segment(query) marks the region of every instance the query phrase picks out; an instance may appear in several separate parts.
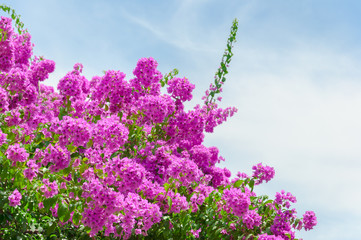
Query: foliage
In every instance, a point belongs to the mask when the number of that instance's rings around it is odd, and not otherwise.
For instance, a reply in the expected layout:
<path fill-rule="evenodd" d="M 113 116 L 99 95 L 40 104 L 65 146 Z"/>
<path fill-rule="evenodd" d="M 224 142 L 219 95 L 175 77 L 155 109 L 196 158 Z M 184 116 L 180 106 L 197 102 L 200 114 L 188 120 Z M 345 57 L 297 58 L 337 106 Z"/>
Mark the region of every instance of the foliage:
<path fill-rule="evenodd" d="M 301 218 L 297 218 L 295 209 L 291 209 L 291 203 L 297 202 L 295 197 L 283 191 L 277 193 L 274 200 L 255 194 L 254 187 L 274 178 L 274 169 L 260 164 L 254 166 L 252 177 L 240 173 L 232 180 L 230 170 L 217 167 L 217 163 L 223 160 L 216 147 L 207 147 L 202 144 L 205 132 L 210 132 L 236 112 L 235 108 L 220 109 L 212 98 L 220 92 L 233 54 L 231 50 L 236 37 L 237 21 L 234 21 L 220 68 L 216 74 L 215 82 L 206 93 L 203 106 L 197 105 L 191 110 L 185 110 L 183 103 L 192 99 L 192 90 L 196 87 L 186 78 L 178 78 L 176 69 L 164 76 L 157 69 L 157 62 L 152 58 L 141 58 L 133 72 L 134 78 L 126 80 L 123 72 L 110 70 L 105 72 L 103 76 L 95 76 L 89 81 L 82 74 L 82 65 L 78 63 L 59 81 L 57 94 L 53 88 L 41 84 L 55 68 L 55 62 L 32 55 L 31 35 L 22 30 L 19 18 L 11 8 L 1 5 L 1 9 L 8 13 L 12 12 L 12 17 L 16 22 L 19 33 L 13 31 L 10 18 L 1 17 L 0 26 L 2 36 L 0 46 L 0 237 L 4 239 L 111 239 L 115 238 L 128 239 L 295 239 L 294 229 L 312 229 L 316 224 L 316 217 L 310 210 Z M 161 87 L 166 87 L 168 94 L 161 94 Z"/>

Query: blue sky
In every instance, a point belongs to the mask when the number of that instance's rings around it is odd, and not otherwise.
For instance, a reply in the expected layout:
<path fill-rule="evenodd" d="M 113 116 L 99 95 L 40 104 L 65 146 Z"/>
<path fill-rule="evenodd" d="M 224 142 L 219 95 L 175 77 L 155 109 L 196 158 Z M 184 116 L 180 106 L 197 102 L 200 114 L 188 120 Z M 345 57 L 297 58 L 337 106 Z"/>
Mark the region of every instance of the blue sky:
<path fill-rule="evenodd" d="M 101 75 L 103 70 L 113 69 L 125 72 L 130 80 L 138 58 L 151 56 L 158 61 L 160 71 L 165 73 L 175 68 L 179 69 L 181 77 L 185 76 L 196 85 L 192 104 L 200 103 L 202 95 L 212 80 L 221 58 L 233 18 L 239 19 L 238 41 L 234 49 L 234 55 L 223 94 L 223 106 L 236 106 L 239 110 L 235 116 L 206 137 L 206 146 L 217 146 L 227 161 L 222 165 L 229 168 L 234 174 L 240 171 L 251 173 L 251 167 L 260 162 L 275 167 L 276 175 L 274 180 L 257 188 L 256 193 L 272 195 L 283 189 L 294 194 L 298 201 L 296 205 L 300 216 L 307 210 L 315 210 L 319 223 L 313 231 L 298 233 L 303 239 L 358 240 L 361 223 L 360 187 L 361 159 L 361 30 L 359 25 L 360 1 L 293 0 L 283 1 L 269 0 L 265 1 L 235 0 L 218 1 L 212 0 L 174 1 L 68 1 L 24 1 L 1 1 L 12 6 L 21 16 L 35 43 L 35 54 L 54 60 L 57 69 L 46 83 L 53 86 L 79 61 L 84 64 L 84 73 L 88 79 L 95 75 Z"/>

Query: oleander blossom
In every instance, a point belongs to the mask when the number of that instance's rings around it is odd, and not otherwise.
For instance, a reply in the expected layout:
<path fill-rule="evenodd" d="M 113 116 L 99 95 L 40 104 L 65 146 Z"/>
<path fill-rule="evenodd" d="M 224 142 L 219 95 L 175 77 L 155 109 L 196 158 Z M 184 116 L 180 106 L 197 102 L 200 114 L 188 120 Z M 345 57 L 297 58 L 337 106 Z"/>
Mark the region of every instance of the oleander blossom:
<path fill-rule="evenodd" d="M 20 205 L 20 200 L 21 202 L 22 197 L 20 193 L 17 189 L 15 189 L 12 194 L 8 197 L 9 203 L 9 205 L 14 207 Z"/>
<path fill-rule="evenodd" d="M 312 211 L 306 211 L 304 215 L 303 214 L 303 219 L 304 229 L 307 231 L 313 229 L 313 227 L 317 225 L 317 218 L 314 212 Z"/>
<path fill-rule="evenodd" d="M 253 171 L 254 171 L 252 177 L 255 178 L 256 178 L 255 184 L 258 185 L 265 181 L 267 182 L 271 180 L 274 176 L 275 175 L 275 171 L 273 167 L 265 166 L 262 165 L 262 163 L 260 163 L 252 167 Z"/>

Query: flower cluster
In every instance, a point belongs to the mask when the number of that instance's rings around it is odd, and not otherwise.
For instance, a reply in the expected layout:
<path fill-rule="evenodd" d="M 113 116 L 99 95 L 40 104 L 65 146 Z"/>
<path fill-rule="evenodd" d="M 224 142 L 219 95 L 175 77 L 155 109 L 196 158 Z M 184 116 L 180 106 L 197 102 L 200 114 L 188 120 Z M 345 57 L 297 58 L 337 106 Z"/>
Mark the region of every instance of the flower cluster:
<path fill-rule="evenodd" d="M 50 182 L 49 179 L 43 179 L 43 181 L 42 181 L 44 185 L 41 186 L 40 189 L 44 194 L 44 195 L 46 198 L 50 198 L 58 194 L 58 185 L 56 181 Z"/>
<path fill-rule="evenodd" d="M 48 163 L 52 163 L 49 169 L 52 172 L 56 172 L 69 166 L 70 160 L 70 154 L 68 150 L 61 147 L 62 146 L 57 145 L 53 146 L 49 145 L 45 151 L 44 157 L 42 161 L 42 163 L 45 167 Z"/>
<path fill-rule="evenodd" d="M 12 40 L 12 35 L 17 33 L 13 33 L 12 24 L 12 19 L 1 16 L 0 25 L 1 32 L 0 51 L 0 71 L 3 71 L 7 72 L 8 71 L 14 66 L 15 62 L 15 53 L 14 44 Z"/>
<path fill-rule="evenodd" d="M 5 134 L 1 132 L 0 133 L 0 146 L 5 143 L 7 138 L 7 134 Z"/>
<path fill-rule="evenodd" d="M 247 212 L 251 203 L 249 194 L 248 194 L 237 188 L 230 188 L 232 189 L 228 189 L 224 190 L 222 198 L 226 203 L 224 207 L 227 212 L 232 211 L 236 216 L 243 217 Z"/>
<path fill-rule="evenodd" d="M 276 194 L 274 202 L 279 205 L 282 205 L 287 208 L 290 208 L 291 203 L 295 203 L 297 202 L 296 197 L 294 197 L 290 192 L 286 193 L 283 189 L 280 193 L 278 191 Z"/>
<path fill-rule="evenodd" d="M 162 79 L 162 75 L 157 69 L 158 63 L 151 57 L 149 58 L 141 58 L 138 62 L 136 67 L 133 72 L 133 73 L 136 77 L 136 78 L 133 82 L 135 86 L 138 85 L 145 87 L 143 88 L 147 88 L 149 87 L 153 84 L 160 83 L 158 82 Z"/>
<path fill-rule="evenodd" d="M 55 133 L 60 135 L 59 138 L 59 142 L 60 146 L 64 147 L 66 145 L 72 144 L 76 146 L 81 146 L 87 143 L 90 137 L 90 127 L 88 122 L 83 119 L 76 119 L 68 116 L 64 116 L 62 120 L 57 125 L 55 121 L 51 126 L 50 130 Z"/>
<path fill-rule="evenodd" d="M 20 193 L 16 188 L 8 198 L 9 202 L 10 202 L 9 205 L 11 206 L 15 206 L 13 207 L 20 205 L 20 200 L 21 202 L 22 197 Z"/>
<path fill-rule="evenodd" d="M 36 86 L 37 86 L 38 82 L 43 81 L 48 78 L 50 72 L 51 74 L 55 69 L 55 62 L 51 60 L 35 58 L 32 63 L 30 70 L 31 70 L 29 78 L 30 78 L 30 82 Z"/>
<path fill-rule="evenodd" d="M 125 74 L 119 71 L 110 70 L 105 72 L 105 75 L 102 77 L 93 77 L 90 83 L 90 90 L 92 99 L 97 102 L 104 104 L 108 98 L 110 105 L 110 111 L 115 113 L 126 107 L 131 103 L 132 97 L 132 89 L 129 83 L 125 79 Z"/>
<path fill-rule="evenodd" d="M 242 220 L 243 224 L 249 229 L 254 229 L 252 228 L 256 227 L 260 226 L 262 218 L 255 210 L 250 210 L 243 216 Z"/>
<path fill-rule="evenodd" d="M 57 87 L 60 92 L 60 94 L 64 96 L 65 97 L 67 96 L 72 97 L 75 99 L 84 99 L 89 91 L 89 82 L 85 77 L 81 75 L 83 66 L 79 63 L 74 65 L 74 70 L 70 72 L 69 72 L 61 79 L 60 80 Z"/>
<path fill-rule="evenodd" d="M 165 118 L 173 113 L 175 109 L 174 103 L 169 96 L 165 95 L 159 96 L 155 96 L 149 95 L 141 98 L 139 102 L 140 108 L 145 116 L 145 119 L 154 123 L 162 123 Z"/>
<path fill-rule="evenodd" d="M 41 163 L 36 163 L 34 159 L 32 159 L 27 162 L 27 164 L 28 168 L 24 170 L 24 176 L 30 180 L 31 182 L 35 176 L 36 177 L 40 167 Z"/>
<path fill-rule="evenodd" d="M 192 98 L 192 92 L 195 87 L 195 85 L 190 83 L 188 79 L 186 78 L 180 79 L 182 78 L 174 78 L 169 81 L 168 82 L 167 92 L 174 98 L 178 98 L 182 101 L 190 101 Z"/>
<path fill-rule="evenodd" d="M 17 165 L 16 164 L 16 162 L 25 162 L 29 156 L 29 155 L 24 148 L 21 147 L 20 144 L 17 143 L 13 145 L 10 145 L 6 152 L 6 154 L 7 158 L 11 160 L 13 162 L 13 166 Z"/>
<path fill-rule="evenodd" d="M 266 233 L 258 236 L 258 240 L 284 240 L 281 236 L 269 235 Z"/>
<path fill-rule="evenodd" d="M 262 163 L 260 163 L 252 167 L 253 171 L 254 171 L 252 177 L 258 180 L 256 182 L 255 184 L 259 185 L 260 184 L 264 181 L 268 182 L 269 181 L 274 177 L 275 173 L 275 171 L 273 167 L 265 166 L 262 165 Z"/>
<path fill-rule="evenodd" d="M 303 216 L 303 220 L 304 228 L 306 231 L 309 230 L 313 229 L 313 227 L 317 225 L 317 218 L 314 212 L 312 211 L 306 211 L 304 215 Z"/>
<path fill-rule="evenodd" d="M 6 91 L 2 88 L 0 88 L 0 113 L 7 111 L 9 106 L 8 99 L 8 95 Z"/>
<path fill-rule="evenodd" d="M 198 182 L 202 174 L 197 165 L 192 161 L 175 157 L 172 162 L 169 166 L 167 170 L 167 175 L 171 177 L 180 181 L 183 186 L 188 186 L 194 182 Z"/>
<path fill-rule="evenodd" d="M 108 176 L 104 180 L 108 185 L 112 185 L 116 187 L 121 192 L 135 192 L 142 183 L 145 176 L 145 170 L 143 166 L 135 162 L 134 160 L 126 158 L 121 159 L 117 157 L 110 160 L 109 161 L 104 168 L 104 170 Z"/>

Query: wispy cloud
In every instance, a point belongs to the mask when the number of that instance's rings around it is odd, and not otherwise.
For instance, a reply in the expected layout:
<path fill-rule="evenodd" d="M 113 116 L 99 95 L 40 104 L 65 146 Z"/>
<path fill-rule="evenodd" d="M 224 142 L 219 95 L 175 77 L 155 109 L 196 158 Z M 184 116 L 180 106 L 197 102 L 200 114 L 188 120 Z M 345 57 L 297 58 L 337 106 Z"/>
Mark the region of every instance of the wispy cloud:
<path fill-rule="evenodd" d="M 355 221 L 361 217 L 361 208 L 358 203 L 361 196 L 361 192 L 356 190 L 361 184 L 359 176 L 361 169 L 361 150 L 359 146 L 361 133 L 361 94 L 361 70 L 355 66 L 361 65 L 361 60 L 351 54 L 346 54 L 327 47 L 318 52 L 300 46 L 299 48 L 288 49 L 286 56 L 274 49 L 251 50 L 243 49 L 243 55 L 235 59 L 229 80 L 229 86 L 225 86 L 224 99 L 226 104 L 238 106 L 239 111 L 233 119 L 216 129 L 215 134 L 207 135 L 207 144 L 218 145 L 226 159 L 225 165 L 235 173 L 239 170 L 250 173 L 252 165 L 261 162 L 276 167 L 276 176 L 273 181 L 260 188 L 260 193 L 271 195 L 282 189 L 290 191 L 300 198 L 299 208 L 306 210 L 305 206 L 311 208 L 320 214 L 319 219 L 320 228 L 324 230 L 328 228 L 324 213 L 342 214 L 336 221 L 340 228 L 349 227 L 342 219 L 353 218 Z M 334 230 L 334 239 L 343 236 L 341 232 Z M 326 239 L 324 232 L 316 239 Z M 316 234 L 309 238 L 315 239 Z"/>
<path fill-rule="evenodd" d="M 165 43 L 173 46 L 179 49 L 184 50 L 191 52 L 204 52 L 215 51 L 207 42 L 194 41 L 189 32 L 189 27 L 181 21 L 177 20 L 185 17 L 185 12 L 190 11 L 194 12 L 194 5 L 187 4 L 185 1 L 181 6 L 176 12 L 173 16 L 161 20 L 158 18 L 153 19 L 151 18 L 146 19 L 143 17 L 132 13 L 130 9 L 120 8 L 121 16 L 127 20 L 133 23 L 150 32 L 154 36 Z M 187 18 L 190 17 L 188 12 Z M 178 18 L 181 14 L 182 18 Z M 192 6 L 193 10 L 189 9 Z"/>

